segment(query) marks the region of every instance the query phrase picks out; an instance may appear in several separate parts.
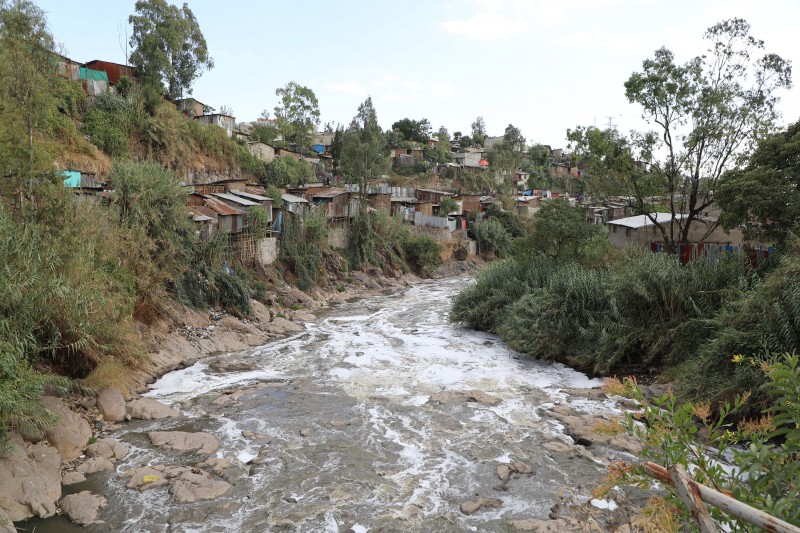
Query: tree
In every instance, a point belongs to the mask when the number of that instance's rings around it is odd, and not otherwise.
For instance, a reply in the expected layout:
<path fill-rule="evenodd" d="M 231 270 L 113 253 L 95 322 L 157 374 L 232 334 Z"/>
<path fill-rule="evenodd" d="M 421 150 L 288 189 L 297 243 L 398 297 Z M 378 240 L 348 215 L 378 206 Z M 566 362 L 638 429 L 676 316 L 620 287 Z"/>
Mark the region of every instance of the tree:
<path fill-rule="evenodd" d="M 730 19 L 717 24 L 707 30 L 705 36 L 712 43 L 708 54 L 696 57 L 683 64 L 676 63 L 672 52 L 662 47 L 651 59 L 644 60 L 642 71 L 633 73 L 625 84 L 625 94 L 629 101 L 642 106 L 643 118 L 655 126 L 657 131 L 644 133 L 633 132 L 630 139 L 605 137 L 615 146 L 604 143 L 613 162 L 632 166 L 638 158 L 651 168 L 630 173 L 619 167 L 614 169 L 615 179 L 634 200 L 636 205 L 658 228 L 668 249 L 676 252 L 678 243 L 689 242 L 690 227 L 711 207 L 717 186 L 725 172 L 738 167 L 760 138 L 773 129 L 776 116 L 777 90 L 791 86 L 791 68 L 789 63 L 775 54 L 763 52 L 765 44 L 749 35 L 750 25 L 742 19 Z M 657 222 L 645 189 L 660 182 L 665 205 L 672 216 L 673 223 Z M 586 147 L 585 136 L 575 132 L 567 132 L 574 135 L 573 142 L 583 151 Z M 718 226 L 713 223 L 708 225 L 707 236 Z"/>
<path fill-rule="evenodd" d="M 47 28 L 44 12 L 28 0 L 0 0 L 0 122 L 0 179 L 3 179 L 2 189 L 13 189 L 24 183 L 31 183 L 31 178 L 39 178 L 53 170 L 50 156 L 37 144 L 38 134 L 45 127 L 50 114 L 57 114 L 55 94 L 56 79 L 56 61 L 54 41 Z"/>
<path fill-rule="evenodd" d="M 298 151 L 308 150 L 313 136 L 320 121 L 320 114 L 317 97 L 311 89 L 291 81 L 283 88 L 276 89 L 275 93 L 281 100 L 274 110 L 278 127 L 282 132 L 285 141 L 295 146 Z"/>
<path fill-rule="evenodd" d="M 486 135 L 486 127 L 485 122 L 482 116 L 478 116 L 475 120 L 471 125 L 472 135 L 472 140 L 477 144 L 482 144 L 485 139 Z"/>
<path fill-rule="evenodd" d="M 595 242 L 604 241 L 600 226 L 588 223 L 585 208 L 571 206 L 568 201 L 561 199 L 555 199 L 545 203 L 533 218 L 533 232 L 513 243 L 515 254 L 542 253 L 554 258 L 565 258 L 569 260 L 581 260 Z"/>
<path fill-rule="evenodd" d="M 784 132 L 776 134 L 761 141 L 744 169 L 731 171 L 724 175 L 717 189 L 714 200 L 722 211 L 720 221 L 725 229 L 742 228 L 746 238 L 769 241 L 782 245 L 790 231 L 797 231 L 800 220 L 800 148 L 800 120 Z"/>
<path fill-rule="evenodd" d="M 347 130 L 343 134 L 340 166 L 348 183 L 358 183 L 360 194 L 362 194 L 365 183 L 377 179 L 387 170 L 388 165 L 386 139 L 377 121 L 377 116 L 370 96 L 366 101 L 359 106 L 358 111 Z"/>
<path fill-rule="evenodd" d="M 270 123 L 263 123 L 259 122 L 254 125 L 251 131 L 250 136 L 251 140 L 257 141 L 271 145 L 275 145 L 279 135 L 278 129 Z"/>
<path fill-rule="evenodd" d="M 174 99 L 182 97 L 185 93 L 192 94 L 191 84 L 201 75 L 204 70 L 214 68 L 213 60 L 209 55 L 207 44 L 193 13 L 185 2 L 181 8 L 170 4 L 163 0 L 138 0 L 135 5 L 135 13 L 129 17 L 129 22 L 132 26 L 130 44 L 133 48 L 130 59 L 144 83 L 162 88 L 166 85 L 166 93 L 169 98 Z"/>
<path fill-rule="evenodd" d="M 286 157 L 277 157 L 266 166 L 266 173 L 265 180 L 266 184 L 280 187 L 301 185 L 308 182 L 313 176 L 313 171 L 310 164 L 304 161 L 300 161 L 288 156 Z"/>
<path fill-rule="evenodd" d="M 425 117 L 419 121 L 407 118 L 405 118 L 392 124 L 392 131 L 399 131 L 400 141 L 412 141 L 421 143 L 425 143 L 431 136 L 431 126 L 429 121 Z"/>
<path fill-rule="evenodd" d="M 438 140 L 434 154 L 437 164 L 445 164 L 451 161 L 451 146 L 449 133 L 445 127 L 441 126 L 436 136 Z"/>
<path fill-rule="evenodd" d="M 522 134 L 520 129 L 510 124 L 505 128 L 503 143 L 507 149 L 514 152 L 521 153 L 525 151 L 525 147 L 526 139 Z"/>

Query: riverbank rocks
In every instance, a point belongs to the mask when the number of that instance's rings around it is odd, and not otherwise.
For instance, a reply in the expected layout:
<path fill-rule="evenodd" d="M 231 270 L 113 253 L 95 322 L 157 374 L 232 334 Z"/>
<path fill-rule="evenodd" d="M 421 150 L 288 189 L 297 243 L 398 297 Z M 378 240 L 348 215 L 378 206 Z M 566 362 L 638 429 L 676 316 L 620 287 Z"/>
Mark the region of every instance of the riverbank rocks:
<path fill-rule="evenodd" d="M 62 477 L 62 485 L 67 486 L 72 485 L 83 482 L 87 479 L 81 472 L 65 472 Z"/>
<path fill-rule="evenodd" d="M 13 434 L 9 441 L 9 454 L 0 460 L 0 512 L 4 512 L 11 521 L 20 521 L 34 516 L 42 518 L 52 516 L 56 511 L 55 502 L 61 497 L 61 458 L 56 450 L 44 443 L 27 446 L 19 435 Z"/>
<path fill-rule="evenodd" d="M 148 436 L 152 444 L 174 450 L 187 452 L 189 451 L 204 454 L 211 454 L 217 451 L 219 447 L 219 442 L 216 437 L 211 434 L 203 432 L 158 431 L 148 432 Z"/>
<path fill-rule="evenodd" d="M 508 463 L 499 464 L 496 468 L 496 474 L 501 481 L 506 482 L 510 479 L 512 474 L 517 473 L 527 475 L 532 475 L 535 473 L 533 468 L 529 465 L 521 461 L 515 460 Z"/>
<path fill-rule="evenodd" d="M 144 420 L 157 419 L 179 416 L 180 412 L 153 399 L 149 398 L 140 398 L 127 403 L 127 413 L 131 418 Z"/>
<path fill-rule="evenodd" d="M 91 428 L 86 420 L 66 407 L 62 400 L 47 395 L 43 400 L 45 407 L 57 416 L 59 420 L 55 425 L 46 429 L 45 434 L 48 442 L 57 450 L 63 460 L 70 461 L 79 457 L 92 435 Z"/>
<path fill-rule="evenodd" d="M 584 531 L 579 522 L 575 519 L 570 518 L 566 519 L 560 518 L 553 520 L 529 519 L 523 519 L 509 520 L 508 523 L 510 527 L 517 531 L 522 531 L 540 533 L 555 533 Z"/>
<path fill-rule="evenodd" d="M 11 520 L 5 512 L 0 508 L 0 533 L 16 533 L 16 529 L 13 524 Z"/>
<path fill-rule="evenodd" d="M 91 458 L 103 458 L 108 460 L 112 463 L 116 463 L 116 461 L 125 457 L 129 453 L 129 448 L 117 440 L 109 438 L 103 438 L 89 445 L 86 449 L 86 455 Z"/>
<path fill-rule="evenodd" d="M 202 470 L 198 469 L 194 469 L 181 473 L 172 483 L 169 491 L 177 502 L 182 503 L 193 503 L 200 500 L 206 500 L 215 499 L 225 494 L 232 486 L 224 481 L 212 479 L 209 474 Z"/>
<path fill-rule="evenodd" d="M 88 491 L 83 491 L 76 494 L 71 494 L 63 498 L 60 503 L 60 507 L 63 513 L 74 523 L 82 525 L 87 525 L 99 523 L 98 516 L 100 509 L 107 505 L 107 501 L 105 497 L 93 494 Z"/>
<path fill-rule="evenodd" d="M 473 500 L 462 503 L 460 507 L 461 512 L 466 515 L 471 515 L 483 508 L 498 508 L 502 506 L 502 501 L 498 499 L 480 497 L 482 496 L 478 496 Z"/>
<path fill-rule="evenodd" d="M 485 405 L 492 406 L 499 404 L 502 400 L 487 393 L 477 390 L 467 390 L 463 391 L 444 391 L 432 394 L 429 398 L 428 403 L 448 404 L 463 401 L 474 401 Z"/>
<path fill-rule="evenodd" d="M 113 463 L 107 459 L 102 457 L 95 457 L 87 460 L 77 466 L 76 471 L 83 474 L 90 474 L 102 471 L 111 470 L 114 468 Z"/>
<path fill-rule="evenodd" d="M 101 390 L 96 399 L 96 406 L 102 415 L 105 421 L 114 422 L 119 422 L 125 420 L 126 410 L 125 400 L 119 390 L 115 388 L 106 388 Z"/>
<path fill-rule="evenodd" d="M 132 469 L 123 473 L 122 477 L 130 477 L 126 487 L 142 491 L 162 486 L 169 485 L 169 491 L 177 502 L 184 503 L 191 503 L 201 500 L 215 499 L 225 494 L 233 486 L 226 482 L 214 479 L 206 472 L 198 468 L 164 465 L 152 465 Z"/>
<path fill-rule="evenodd" d="M 565 432 L 578 444 L 585 446 L 596 444 L 604 445 L 614 449 L 637 455 L 641 452 L 641 445 L 638 440 L 625 434 L 624 428 L 620 426 L 617 431 L 610 431 L 613 427 L 606 418 L 596 415 L 581 413 L 564 404 L 553 407 L 549 412 L 550 416 L 561 422 L 565 427 Z"/>

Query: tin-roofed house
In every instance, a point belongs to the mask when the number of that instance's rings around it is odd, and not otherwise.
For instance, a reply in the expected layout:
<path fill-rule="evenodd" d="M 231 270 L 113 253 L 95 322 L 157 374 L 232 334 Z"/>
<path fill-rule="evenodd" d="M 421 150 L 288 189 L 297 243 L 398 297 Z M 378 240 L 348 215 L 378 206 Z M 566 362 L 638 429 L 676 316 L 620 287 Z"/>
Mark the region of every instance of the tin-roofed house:
<path fill-rule="evenodd" d="M 206 114 L 208 115 L 194 116 L 195 119 L 204 124 L 208 124 L 215 125 L 224 129 L 228 137 L 232 137 L 235 129 L 235 118 L 229 115 L 217 114 Z"/>
<path fill-rule="evenodd" d="M 322 208 L 325 212 L 328 220 L 343 219 L 351 218 L 352 216 L 350 208 L 349 193 L 345 188 L 324 188 L 321 190 L 317 190 L 311 193 L 312 201 L 317 208 Z"/>
<path fill-rule="evenodd" d="M 212 196 L 205 197 L 205 206 L 212 210 L 217 214 L 218 220 L 217 226 L 218 230 L 227 234 L 232 235 L 240 234 L 246 226 L 246 211 L 240 208 L 229 205 L 220 199 Z"/>
<path fill-rule="evenodd" d="M 195 226 L 195 237 L 196 241 L 204 242 L 213 238 L 216 234 L 218 230 L 218 226 L 219 222 L 217 213 L 211 208 L 203 206 L 192 206 L 187 208 L 188 215 L 192 218 Z"/>

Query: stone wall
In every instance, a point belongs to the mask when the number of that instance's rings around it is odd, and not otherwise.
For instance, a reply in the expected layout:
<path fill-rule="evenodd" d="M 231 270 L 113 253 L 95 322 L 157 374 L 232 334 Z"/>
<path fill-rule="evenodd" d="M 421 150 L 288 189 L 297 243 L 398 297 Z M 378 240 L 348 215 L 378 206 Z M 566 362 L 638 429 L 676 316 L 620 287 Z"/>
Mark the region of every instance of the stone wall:
<path fill-rule="evenodd" d="M 417 236 L 428 236 L 439 242 L 445 242 L 451 240 L 452 231 L 448 228 L 436 228 L 424 226 L 417 226 L 415 225 L 410 227 L 412 235 Z"/>

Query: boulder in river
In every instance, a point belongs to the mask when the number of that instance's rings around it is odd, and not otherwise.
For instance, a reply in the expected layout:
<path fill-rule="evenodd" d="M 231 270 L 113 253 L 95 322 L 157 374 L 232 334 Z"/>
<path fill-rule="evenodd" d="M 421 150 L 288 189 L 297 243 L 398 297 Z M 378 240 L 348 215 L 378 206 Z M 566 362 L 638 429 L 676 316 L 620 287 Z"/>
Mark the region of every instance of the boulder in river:
<path fill-rule="evenodd" d="M 45 407 L 57 416 L 59 420 L 55 425 L 46 429 L 45 434 L 48 441 L 58 452 L 65 461 L 70 461 L 79 457 L 92 435 L 91 428 L 86 420 L 66 407 L 62 400 L 47 395 L 43 400 Z"/>
<path fill-rule="evenodd" d="M 13 523 L 5 512 L 0 508 L 0 533 L 16 533 L 16 528 L 14 527 Z"/>
<path fill-rule="evenodd" d="M 72 471 L 74 472 L 65 472 L 62 477 L 62 484 L 66 486 L 72 485 L 86 481 L 86 477 L 82 473 Z"/>
<path fill-rule="evenodd" d="M 550 415 L 565 426 L 565 432 L 578 444 L 588 446 L 599 444 L 636 455 L 641 452 L 641 443 L 633 437 L 627 435 L 621 426 L 618 431 L 610 431 L 604 428 L 613 426 L 607 419 L 601 416 L 579 412 L 567 405 L 561 404 L 548 411 Z"/>
<path fill-rule="evenodd" d="M 574 519 L 564 519 L 561 518 L 553 520 L 529 519 L 517 519 L 508 521 L 509 526 L 517 531 L 524 531 L 540 533 L 552 533 L 575 532 L 584 531 L 579 522 Z"/>
<path fill-rule="evenodd" d="M 502 506 L 502 501 L 498 499 L 480 497 L 482 496 L 478 496 L 473 500 L 462 503 L 460 507 L 461 512 L 466 515 L 471 515 L 483 508 L 498 508 Z"/>
<path fill-rule="evenodd" d="M 153 399 L 149 398 L 140 398 L 127 403 L 127 412 L 131 418 L 145 420 L 166 418 L 180 415 L 180 412 Z"/>
<path fill-rule="evenodd" d="M 129 451 L 128 447 L 115 439 L 105 438 L 106 439 L 101 439 L 89 445 L 86 449 L 86 455 L 93 458 L 96 457 L 100 457 L 108 460 L 113 463 L 127 455 Z"/>
<path fill-rule="evenodd" d="M 63 513 L 73 522 L 82 525 L 88 525 L 98 523 L 98 514 L 101 508 L 106 506 L 107 502 L 105 497 L 93 494 L 88 491 L 83 491 L 76 494 L 71 494 L 63 498 L 60 503 L 60 507 Z"/>
<path fill-rule="evenodd" d="M 224 481 L 212 479 L 209 474 L 202 470 L 198 469 L 193 469 L 182 473 L 172 481 L 169 491 L 178 503 L 193 503 L 200 500 L 205 500 L 214 499 L 225 494 L 232 486 Z"/>
<path fill-rule="evenodd" d="M 211 434 L 203 432 L 160 431 L 147 432 L 149 438 L 154 445 L 159 446 L 178 451 L 189 451 L 204 454 L 211 454 L 217 451 L 219 447 L 219 442 L 216 437 Z"/>
<path fill-rule="evenodd" d="M 125 400 L 119 390 L 115 388 L 103 388 L 97 396 L 96 406 L 102 415 L 104 420 L 111 422 L 119 422 L 125 420 L 126 410 Z"/>
<path fill-rule="evenodd" d="M 76 471 L 83 474 L 90 474 L 102 471 L 111 470 L 114 468 L 114 463 L 103 457 L 92 457 L 77 466 Z"/>
<path fill-rule="evenodd" d="M 0 512 L 4 512 L 11 521 L 20 521 L 34 516 L 42 518 L 52 516 L 56 511 L 55 502 L 61 497 L 61 458 L 55 449 L 43 443 L 27 446 L 19 435 L 12 435 L 9 442 L 10 450 L 7 456 L 0 459 Z"/>
<path fill-rule="evenodd" d="M 493 406 L 498 404 L 502 401 L 501 399 L 479 390 L 466 390 L 462 391 L 444 391 L 432 394 L 429 398 L 429 403 L 447 404 L 462 401 L 474 401 L 486 405 Z"/>

